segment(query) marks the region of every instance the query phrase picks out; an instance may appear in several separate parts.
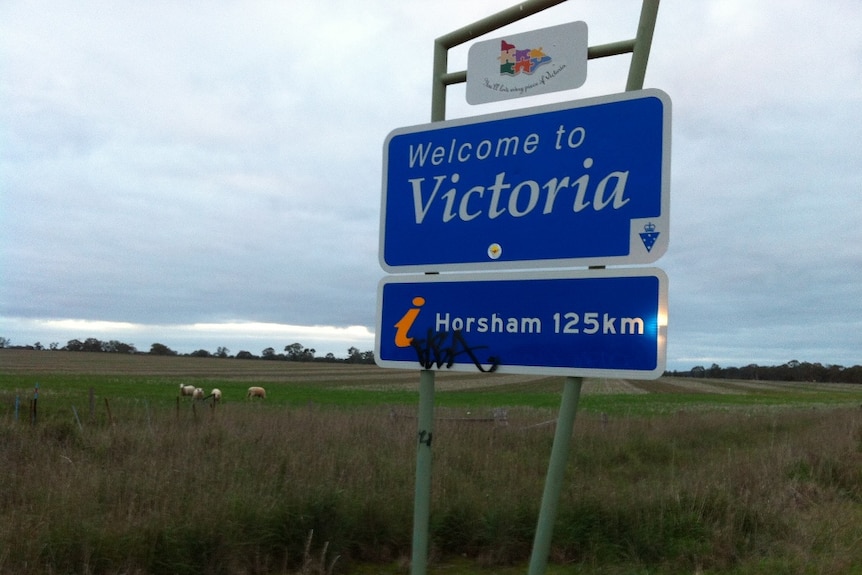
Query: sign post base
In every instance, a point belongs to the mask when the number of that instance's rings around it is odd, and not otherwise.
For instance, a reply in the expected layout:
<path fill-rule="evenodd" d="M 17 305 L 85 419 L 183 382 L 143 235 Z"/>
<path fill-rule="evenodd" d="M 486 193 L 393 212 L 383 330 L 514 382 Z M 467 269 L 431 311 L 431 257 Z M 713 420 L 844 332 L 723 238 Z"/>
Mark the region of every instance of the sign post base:
<path fill-rule="evenodd" d="M 418 435 L 414 508 L 413 538 L 411 568 L 411 575 L 425 575 L 427 571 L 430 507 L 431 475 L 431 446 L 433 435 L 434 403 L 434 392 L 435 372 L 423 369 L 420 373 L 419 391 L 420 397 L 418 419 Z"/>
<path fill-rule="evenodd" d="M 546 570 L 556 514 L 570 448 L 573 427 L 582 385 L 582 377 L 566 377 L 564 388 L 546 480 L 528 573 L 530 575 L 543 575 Z"/>

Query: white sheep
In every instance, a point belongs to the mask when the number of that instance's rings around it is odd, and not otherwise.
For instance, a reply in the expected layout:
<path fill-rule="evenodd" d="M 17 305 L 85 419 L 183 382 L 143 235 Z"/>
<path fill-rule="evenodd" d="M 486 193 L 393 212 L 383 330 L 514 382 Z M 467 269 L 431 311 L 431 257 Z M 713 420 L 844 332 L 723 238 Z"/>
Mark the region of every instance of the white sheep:
<path fill-rule="evenodd" d="M 256 397 L 264 399 L 266 398 L 266 390 L 262 387 L 253 386 L 253 387 L 248 388 L 247 399 Z"/>
<path fill-rule="evenodd" d="M 217 403 L 221 401 L 222 397 L 222 393 L 220 389 L 216 388 L 214 388 L 211 393 L 212 399 L 214 403 Z"/>
<path fill-rule="evenodd" d="M 191 385 L 186 385 L 180 384 L 180 396 L 188 396 L 193 397 L 193 392 L 194 394 L 195 387 Z"/>
<path fill-rule="evenodd" d="M 204 392 L 202 388 L 198 387 L 197 387 L 193 389 L 192 398 L 195 400 L 202 400 L 204 397 Z"/>

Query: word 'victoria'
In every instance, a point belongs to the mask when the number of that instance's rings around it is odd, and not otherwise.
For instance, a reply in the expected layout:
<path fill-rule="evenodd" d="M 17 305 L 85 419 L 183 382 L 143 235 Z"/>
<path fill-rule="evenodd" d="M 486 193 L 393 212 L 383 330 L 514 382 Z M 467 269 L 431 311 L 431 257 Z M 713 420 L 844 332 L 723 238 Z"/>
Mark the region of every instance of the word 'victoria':
<path fill-rule="evenodd" d="M 573 212 L 578 213 L 591 207 L 596 212 L 609 207 L 617 211 L 630 201 L 625 194 L 629 171 L 616 170 L 608 173 L 590 190 L 590 173 L 552 177 L 541 183 L 530 178 L 515 182 L 507 181 L 507 171 L 499 171 L 492 182 L 459 190 L 460 173 L 435 175 L 431 178 L 419 177 L 408 179 L 412 192 L 415 222 L 421 225 L 435 206 L 434 215 L 446 223 L 456 219 L 466 222 L 482 216 L 493 220 L 507 213 L 514 218 L 526 216 L 541 206 L 541 214 L 552 214 L 559 201 L 569 203 Z M 476 144 L 452 140 L 449 146 L 435 146 L 431 143 L 410 145 L 409 168 L 462 163 L 475 160 L 533 154 L 539 146 L 538 134 L 530 134 L 523 140 L 516 136 L 499 138 L 495 145 L 489 140 L 483 140 Z M 567 132 L 563 125 L 556 132 L 555 150 L 574 149 L 583 145 L 586 135 L 584 128 L 578 127 Z M 586 156 L 582 162 L 583 170 L 593 168 L 594 159 Z"/>

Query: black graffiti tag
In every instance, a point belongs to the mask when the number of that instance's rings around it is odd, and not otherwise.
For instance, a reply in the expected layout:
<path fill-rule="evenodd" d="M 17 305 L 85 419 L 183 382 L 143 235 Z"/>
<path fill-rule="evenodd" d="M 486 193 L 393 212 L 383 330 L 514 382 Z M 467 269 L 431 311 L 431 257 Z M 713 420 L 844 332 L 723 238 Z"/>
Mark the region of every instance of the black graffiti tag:
<path fill-rule="evenodd" d="M 429 328 L 426 339 L 412 338 L 411 345 L 417 353 L 419 363 L 424 369 L 439 368 L 445 365 L 446 368 L 451 368 L 459 356 L 467 355 L 474 365 L 482 372 L 495 372 L 500 363 L 499 357 L 489 356 L 487 361 L 491 366 L 486 369 L 476 355 L 476 350 L 485 349 L 489 346 L 469 346 L 460 329 L 449 332 L 440 332 L 436 333 Z"/>
<path fill-rule="evenodd" d="M 432 432 L 426 430 L 422 430 L 418 432 L 419 444 L 421 445 L 425 445 L 430 448 L 431 447 L 432 437 L 433 436 Z"/>

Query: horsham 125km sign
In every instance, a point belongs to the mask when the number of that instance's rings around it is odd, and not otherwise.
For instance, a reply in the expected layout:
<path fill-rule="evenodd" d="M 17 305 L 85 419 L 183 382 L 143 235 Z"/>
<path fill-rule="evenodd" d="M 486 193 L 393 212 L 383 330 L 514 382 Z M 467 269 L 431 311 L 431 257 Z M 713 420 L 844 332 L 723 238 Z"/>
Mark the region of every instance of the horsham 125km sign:
<path fill-rule="evenodd" d="M 423 271 L 475 271 L 501 269 L 652 263 L 667 249 L 670 164 L 670 99 L 664 92 L 651 89 L 394 130 L 385 140 L 379 254 L 381 266 L 388 272 Z"/>
<path fill-rule="evenodd" d="M 666 362 L 667 277 L 657 268 L 634 268 L 617 270 L 489 272 L 469 274 L 405 274 L 385 277 L 378 286 L 378 322 L 375 339 L 375 359 L 378 366 L 387 367 L 530 374 L 541 373 L 570 376 L 651 379 L 661 376 Z"/>

